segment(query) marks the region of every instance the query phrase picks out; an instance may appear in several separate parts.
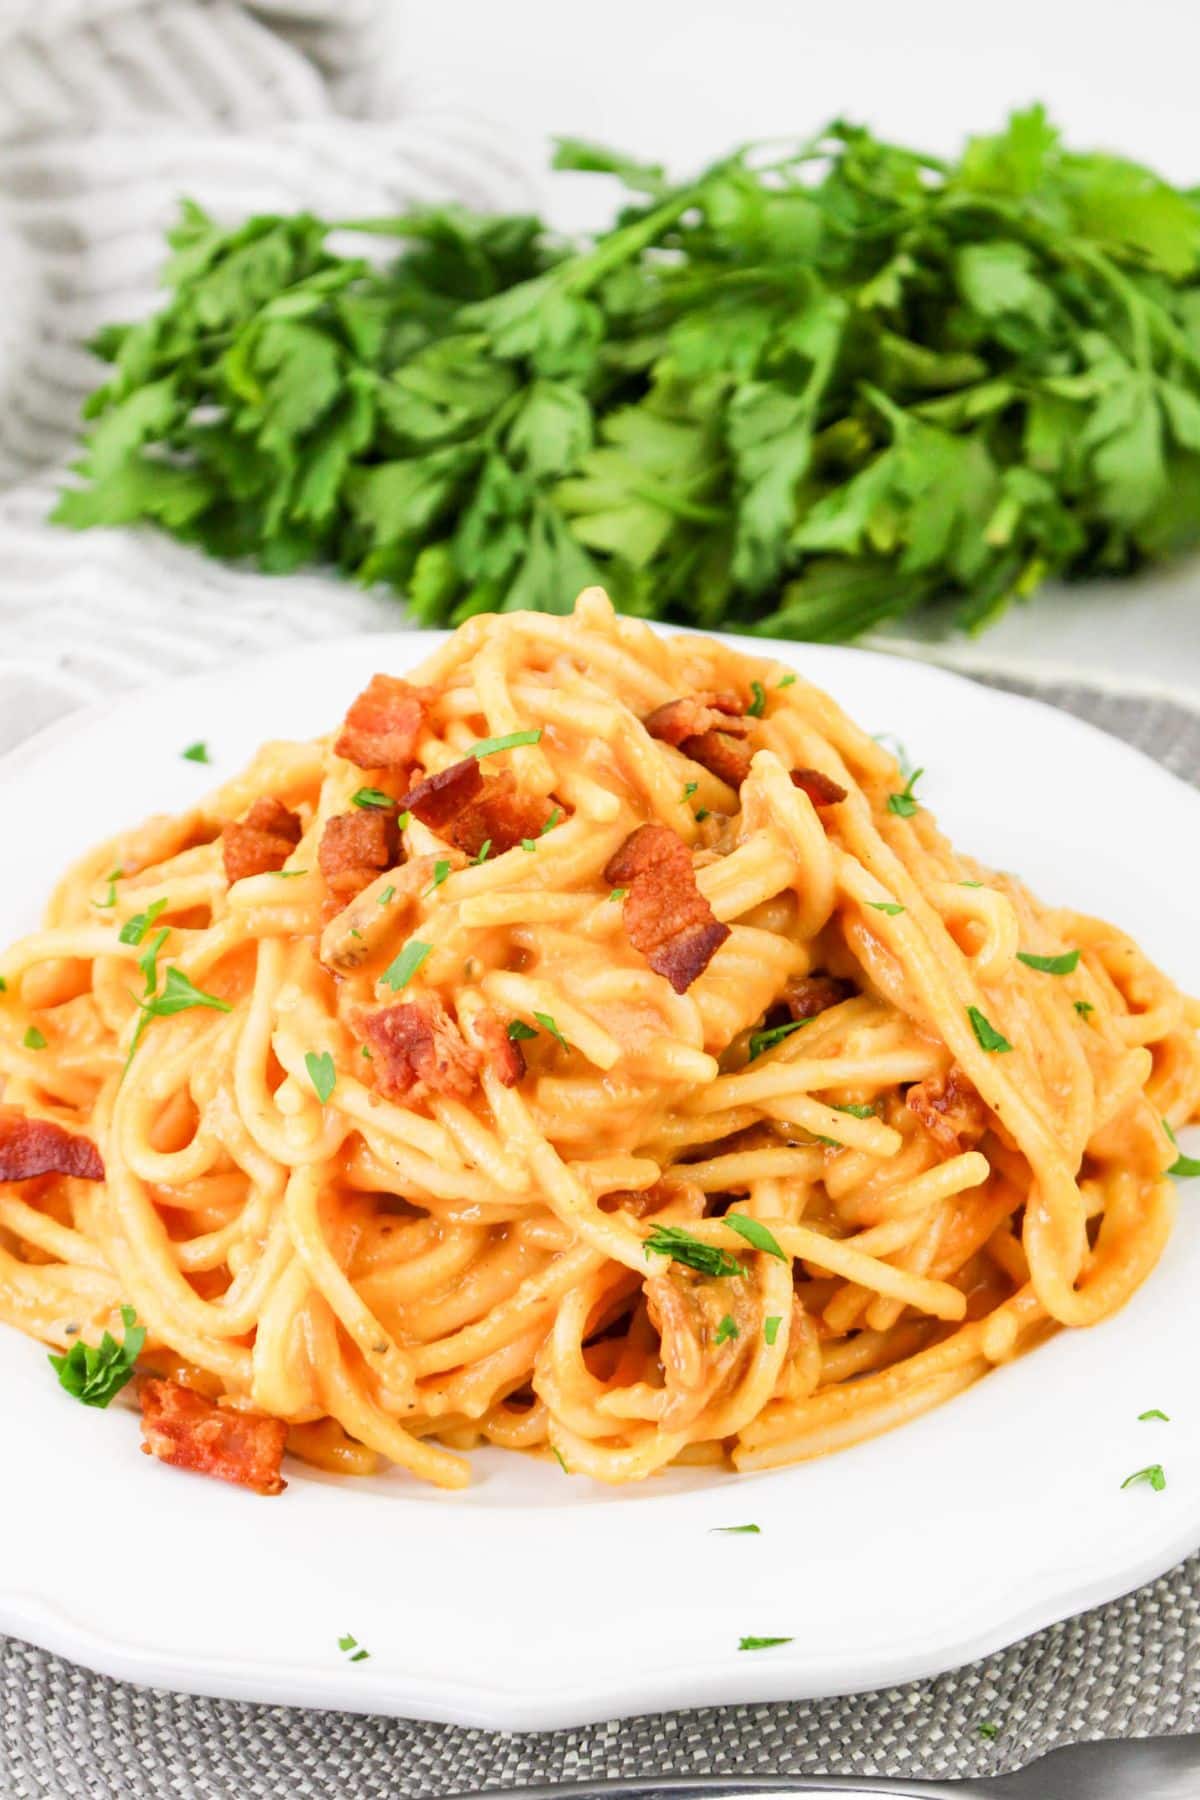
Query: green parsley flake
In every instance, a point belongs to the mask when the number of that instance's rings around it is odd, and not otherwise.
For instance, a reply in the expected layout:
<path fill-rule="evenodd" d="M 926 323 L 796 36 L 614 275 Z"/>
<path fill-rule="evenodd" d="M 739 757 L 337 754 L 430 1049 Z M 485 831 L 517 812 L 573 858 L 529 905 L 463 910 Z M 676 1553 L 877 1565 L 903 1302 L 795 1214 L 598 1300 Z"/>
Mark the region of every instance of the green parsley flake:
<path fill-rule="evenodd" d="M 1013 1047 L 1004 1036 L 993 1027 L 986 1017 L 978 1008 L 972 1006 L 967 1009 L 976 1039 L 982 1049 L 989 1053 L 1010 1053 Z"/>
<path fill-rule="evenodd" d="M 125 1329 L 123 1342 L 119 1345 L 107 1329 L 96 1348 L 77 1340 L 64 1355 L 49 1355 L 48 1359 L 63 1389 L 84 1404 L 103 1409 L 133 1377 L 136 1361 L 145 1343 L 146 1330 L 135 1323 L 137 1314 L 132 1306 L 121 1305 L 120 1314 Z"/>
<path fill-rule="evenodd" d="M 184 749 L 181 754 L 184 759 L 199 764 L 209 764 L 211 760 L 206 743 L 202 741 L 197 741 Z"/>
<path fill-rule="evenodd" d="M 608 897 L 609 901 L 615 903 L 621 902 L 627 897 L 629 890 L 623 887 L 617 887 L 612 889 Z"/>
<path fill-rule="evenodd" d="M 1039 955 L 1021 951 L 1017 951 L 1017 960 L 1036 971 L 1056 976 L 1066 975 L 1075 971 L 1080 958 L 1080 952 L 1077 948 L 1059 955 Z"/>
<path fill-rule="evenodd" d="M 306 875 L 309 871 L 305 868 L 297 869 L 283 869 L 271 872 L 279 879 L 288 879 L 297 878 Z"/>
<path fill-rule="evenodd" d="M 563 817 L 562 807 L 555 806 L 540 830 L 539 835 L 543 837 L 553 830 Z"/>
<path fill-rule="evenodd" d="M 808 1019 L 793 1021 L 762 1031 L 751 1034 L 748 1048 L 749 1060 L 753 1061 L 766 1052 L 774 1048 L 786 1038 L 812 1021 Z"/>
<path fill-rule="evenodd" d="M 698 790 L 698 782 L 692 781 L 684 785 L 682 797 L 683 802 L 686 803 Z"/>
<path fill-rule="evenodd" d="M 533 1016 L 537 1023 L 545 1030 L 565 1049 L 569 1049 L 570 1045 L 553 1018 L 547 1014 L 535 1011 Z"/>
<path fill-rule="evenodd" d="M 524 838 L 521 842 L 521 846 L 524 852 L 531 853 L 537 850 L 537 841 L 530 838 Z"/>
<path fill-rule="evenodd" d="M 1164 1491 L 1166 1484 L 1166 1478 L 1162 1465 L 1156 1463 L 1134 1472 L 1121 1483 L 1122 1491 L 1135 1484 L 1146 1483 L 1155 1492 Z"/>
<path fill-rule="evenodd" d="M 979 889 L 983 887 L 984 883 L 974 880 L 963 880 L 957 885 L 971 889 Z"/>
<path fill-rule="evenodd" d="M 697 822 L 702 822 L 710 816 L 710 809 L 703 807 L 696 811 L 695 817 Z"/>
<path fill-rule="evenodd" d="M 715 1337 L 714 1342 L 718 1347 L 727 1341 L 738 1338 L 740 1334 L 739 1328 L 732 1315 L 726 1314 L 719 1323 Z"/>
<path fill-rule="evenodd" d="M 791 1637 L 775 1636 L 768 1637 L 750 1636 L 744 1636 L 739 1639 L 738 1651 L 755 1651 L 786 1644 L 795 1640 Z"/>
<path fill-rule="evenodd" d="M 106 898 L 102 901 L 93 902 L 98 908 L 109 909 L 115 906 L 117 898 L 116 891 L 116 883 L 123 878 L 124 872 L 120 867 L 111 871 L 109 875 L 105 878 L 108 884 Z"/>
<path fill-rule="evenodd" d="M 431 892 L 442 884 L 447 878 L 451 871 L 451 863 L 447 860 L 440 860 L 435 861 L 430 887 L 426 892 Z"/>
<path fill-rule="evenodd" d="M 1176 1179 L 1182 1179 L 1200 1177 L 1200 1160 L 1181 1153 L 1165 1173 Z M 1175 1134 L 1169 1122 L 1164 1118 L 1162 1122 L 1167 1135 L 1173 1147 L 1179 1149 Z"/>
<path fill-rule="evenodd" d="M 780 1327 L 783 1321 L 781 1315 L 773 1315 L 765 1318 L 764 1323 L 764 1340 L 769 1348 L 775 1345 Z"/>
<path fill-rule="evenodd" d="M 1139 1422 L 1150 1421 L 1155 1420 L 1165 1422 L 1170 1422 L 1169 1416 L 1159 1409 L 1150 1409 L 1138 1415 Z"/>
<path fill-rule="evenodd" d="M 754 1248 L 787 1263 L 788 1258 L 771 1231 L 760 1221 L 744 1213 L 730 1212 L 724 1216 L 723 1223 L 747 1241 Z"/>
<path fill-rule="evenodd" d="M 379 789 L 364 785 L 351 796 L 351 804 L 357 808 L 381 810 L 394 808 L 397 803 L 393 797 Z"/>
<path fill-rule="evenodd" d="M 684 1228 L 664 1223 L 653 1225 L 643 1244 L 647 1260 L 652 1253 L 665 1256 L 702 1274 L 714 1277 L 746 1275 L 746 1268 L 723 1249 L 703 1243 Z"/>
<path fill-rule="evenodd" d="M 154 902 L 144 911 L 131 916 L 120 929 L 118 942 L 130 946 L 139 946 L 148 930 L 167 907 L 168 902 L 165 897 Z"/>
<path fill-rule="evenodd" d="M 466 756 L 478 759 L 501 752 L 520 747 L 539 744 L 543 734 L 542 729 L 519 731 L 506 736 L 496 737 L 478 741 L 467 750 Z"/>
<path fill-rule="evenodd" d="M 979 1724 L 978 1729 L 979 1736 L 988 1741 L 994 1740 L 998 1735 L 999 1729 L 998 1725 L 990 1721 L 984 1721 Z"/>
<path fill-rule="evenodd" d="M 777 684 L 777 689 L 783 689 L 788 687 L 796 682 L 797 678 L 796 673 L 789 673 L 782 677 Z"/>
<path fill-rule="evenodd" d="M 432 946 L 417 939 L 411 939 L 379 978 L 379 984 L 387 986 L 394 991 L 399 991 L 406 987 L 431 953 Z"/>
<path fill-rule="evenodd" d="M 867 902 L 868 906 L 885 914 L 893 917 L 904 913 L 906 909 L 902 904 L 894 902 Z"/>
<path fill-rule="evenodd" d="M 389 883 L 379 897 L 378 904 L 382 906 L 388 905 L 394 899 L 396 890 L 394 885 Z"/>
<path fill-rule="evenodd" d="M 910 817 L 916 812 L 920 804 L 912 792 L 915 784 L 924 773 L 924 768 L 917 768 L 910 775 L 903 790 L 889 795 L 887 805 L 889 812 L 899 817 Z"/>
<path fill-rule="evenodd" d="M 400 831 L 406 831 L 412 822 L 412 812 L 406 809 L 400 813 L 397 819 L 397 826 Z"/>
<path fill-rule="evenodd" d="M 875 1116 L 875 1110 L 871 1105 L 863 1104 L 846 1104 L 835 1107 L 834 1110 L 848 1114 L 859 1119 L 865 1119 Z"/>
<path fill-rule="evenodd" d="M 749 1534 L 760 1534 L 761 1530 L 760 1526 L 754 1523 L 749 1523 L 728 1527 L 710 1528 L 710 1534 L 742 1535 Z"/>
<path fill-rule="evenodd" d="M 509 1022 L 507 1029 L 507 1036 L 510 1041 L 522 1041 L 534 1039 L 538 1036 L 537 1031 L 523 1020 L 515 1018 Z"/>
<path fill-rule="evenodd" d="M 1086 1018 L 1095 1010 L 1094 1004 L 1085 1000 L 1077 1000 L 1073 1002 L 1076 1011 L 1081 1017 Z"/>
<path fill-rule="evenodd" d="M 320 1053 L 308 1052 L 305 1057 L 305 1065 L 313 1088 L 322 1106 L 326 1105 L 332 1095 L 336 1082 L 336 1073 L 333 1056 L 328 1052 Z"/>
<path fill-rule="evenodd" d="M 563 1473 L 569 1475 L 570 1471 L 562 1453 L 557 1446 L 552 1444 L 551 1449 L 553 1454 L 557 1460 Z"/>
<path fill-rule="evenodd" d="M 0 976 L 0 993 L 8 992 L 8 984 L 6 979 Z"/>
<path fill-rule="evenodd" d="M 366 1649 L 361 1647 L 355 1637 L 350 1634 L 345 1634 L 337 1639 L 339 1651 L 348 1653 L 347 1660 L 352 1663 L 357 1663 L 368 1659 L 370 1654 Z"/>
<path fill-rule="evenodd" d="M 476 855 L 471 860 L 472 866 L 480 866 L 486 861 L 490 852 L 492 845 L 492 840 L 489 838 L 484 841 Z"/>
<path fill-rule="evenodd" d="M 751 704 L 746 708 L 746 716 L 760 718 L 765 714 L 766 696 L 762 683 L 754 679 L 750 684 L 753 697 Z"/>
<path fill-rule="evenodd" d="M 47 1046 L 47 1040 L 43 1033 L 36 1027 L 31 1025 L 27 1030 L 23 1039 L 23 1044 L 26 1049 L 37 1051 L 44 1050 Z"/>

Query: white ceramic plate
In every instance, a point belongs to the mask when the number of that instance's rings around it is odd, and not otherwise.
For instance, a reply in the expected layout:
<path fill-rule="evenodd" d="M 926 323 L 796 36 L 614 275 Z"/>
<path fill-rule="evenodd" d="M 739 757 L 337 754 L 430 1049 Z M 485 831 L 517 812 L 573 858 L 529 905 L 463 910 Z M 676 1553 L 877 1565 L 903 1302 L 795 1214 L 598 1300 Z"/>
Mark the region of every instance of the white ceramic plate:
<path fill-rule="evenodd" d="M 1200 1428 L 1195 1378 L 1195 1299 L 1200 1290 L 1200 1219 L 1185 1187 L 1181 1222 L 1160 1270 L 1120 1316 L 1093 1331 L 1061 1336 L 921 1421 L 827 1460 L 757 1476 L 691 1471 L 615 1492 L 518 1455 L 476 1454 L 476 1485 L 452 1497 L 419 1488 L 399 1472 L 354 1483 L 289 1466 L 287 1496 L 270 1502 L 145 1459 L 129 1409 L 85 1410 L 59 1391 L 39 1346 L 0 1328 L 5 1458 L 0 1539 L 0 1628 L 121 1678 L 198 1692 L 530 1730 L 705 1703 L 792 1698 L 866 1689 L 945 1670 L 1151 1578 L 1200 1545 Z M 1200 796 L 1130 749 L 1063 714 L 921 666 L 849 650 L 790 646 L 777 651 L 834 693 L 869 730 L 897 733 L 926 770 L 921 793 L 962 847 L 1025 874 L 1043 894 L 1119 920 L 1183 983 L 1199 990 Z M 0 771 L 0 942 L 30 927 L 60 867 L 88 843 L 160 808 L 180 808 L 241 765 L 263 738 L 325 731 L 374 669 L 404 670 L 428 650 L 431 635 L 416 633 L 316 645 L 140 696 Z M 1168 1471 L 1166 1491 L 1119 1487 L 1126 1474 L 1156 1460 Z M 787 1646 L 740 1654 L 740 1635 L 789 1635 Z M 180 759 L 196 738 L 211 746 L 211 770 Z M 347 1631 L 371 1652 L 351 1665 L 336 1646 Z M 715 1527 L 752 1521 L 761 1535 L 711 1536 Z M 1171 1424 L 1137 1422 L 1148 1407 L 1168 1412 Z"/>

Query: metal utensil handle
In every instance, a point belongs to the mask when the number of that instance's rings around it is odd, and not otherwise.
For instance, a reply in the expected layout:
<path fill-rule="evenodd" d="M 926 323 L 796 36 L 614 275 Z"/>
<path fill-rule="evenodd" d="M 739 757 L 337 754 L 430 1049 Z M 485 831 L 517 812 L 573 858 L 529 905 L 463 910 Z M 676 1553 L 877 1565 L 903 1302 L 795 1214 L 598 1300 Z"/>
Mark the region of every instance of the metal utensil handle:
<path fill-rule="evenodd" d="M 547 1783 L 446 1796 L 444 1800 L 658 1800 L 659 1795 L 674 1800 L 730 1800 L 746 1794 L 804 1794 L 816 1796 L 839 1796 L 841 1800 L 876 1800 L 886 1796 L 893 1800 L 970 1800 L 984 1790 L 974 1782 L 941 1783 L 907 1779 L 858 1777 L 747 1776 L 743 1777 L 678 1777 Z"/>

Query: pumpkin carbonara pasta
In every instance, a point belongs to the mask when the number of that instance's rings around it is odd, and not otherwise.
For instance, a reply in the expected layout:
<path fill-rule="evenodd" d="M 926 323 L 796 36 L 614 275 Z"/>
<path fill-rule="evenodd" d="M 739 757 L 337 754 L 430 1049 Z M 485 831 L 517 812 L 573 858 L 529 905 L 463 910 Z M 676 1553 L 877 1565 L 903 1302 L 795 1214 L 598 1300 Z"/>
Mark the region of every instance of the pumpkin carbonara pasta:
<path fill-rule="evenodd" d="M 43 927 L 0 956 L 0 1318 L 52 1346 L 64 1387 L 99 1404 L 137 1370 L 146 1448 L 166 1461 L 277 1493 L 283 1452 L 350 1474 L 390 1463 L 449 1489 L 465 1485 L 475 1445 L 555 1454 L 567 1472 L 626 1483 L 678 1462 L 762 1469 L 825 1453 L 913 1419 L 1060 1326 L 1085 1327 L 1117 1310 L 1153 1268 L 1173 1224 L 1172 1136 L 1200 1107 L 1199 1010 L 1113 925 L 1053 906 L 950 847 L 921 801 L 921 781 L 788 666 L 696 636 L 660 637 L 590 590 L 570 616 L 473 617 L 404 680 L 377 675 L 327 739 L 265 745 L 248 769 L 186 815 L 157 818 L 86 855 L 53 895 Z"/>

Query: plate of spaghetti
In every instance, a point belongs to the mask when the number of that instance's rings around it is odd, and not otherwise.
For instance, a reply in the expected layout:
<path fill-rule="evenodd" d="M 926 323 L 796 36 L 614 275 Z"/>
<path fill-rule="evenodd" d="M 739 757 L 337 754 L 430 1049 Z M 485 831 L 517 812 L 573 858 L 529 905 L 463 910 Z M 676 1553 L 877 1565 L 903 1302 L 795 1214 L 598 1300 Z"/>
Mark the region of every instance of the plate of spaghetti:
<path fill-rule="evenodd" d="M 1200 1110 L 1200 958 L 1193 916 L 1200 796 L 1131 750 L 1062 714 L 937 671 L 855 651 L 658 632 L 588 590 L 569 615 L 476 616 L 457 629 L 316 645 L 134 699 L 26 755 L 0 783 L 0 1364 L 7 1420 L 0 1626 L 116 1675 L 197 1691 L 525 1729 L 684 1705 L 844 1692 L 941 1670 L 1148 1578 L 1200 1544 L 1193 1325 L 1200 1235 L 1187 1207 L 1188 1127 Z"/>

